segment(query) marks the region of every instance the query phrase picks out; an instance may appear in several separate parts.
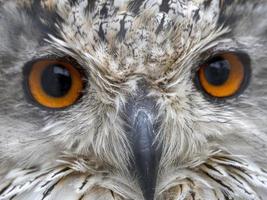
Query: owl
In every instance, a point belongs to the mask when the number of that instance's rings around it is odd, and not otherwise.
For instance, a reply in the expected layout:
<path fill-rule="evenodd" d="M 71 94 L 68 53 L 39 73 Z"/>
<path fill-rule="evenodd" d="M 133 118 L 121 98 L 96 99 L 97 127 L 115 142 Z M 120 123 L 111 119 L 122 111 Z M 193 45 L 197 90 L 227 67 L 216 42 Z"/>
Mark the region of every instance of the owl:
<path fill-rule="evenodd" d="M 0 0 L 0 170 L 0 200 L 262 200 L 267 199 L 267 6 L 267 0 L 60 0 Z"/>

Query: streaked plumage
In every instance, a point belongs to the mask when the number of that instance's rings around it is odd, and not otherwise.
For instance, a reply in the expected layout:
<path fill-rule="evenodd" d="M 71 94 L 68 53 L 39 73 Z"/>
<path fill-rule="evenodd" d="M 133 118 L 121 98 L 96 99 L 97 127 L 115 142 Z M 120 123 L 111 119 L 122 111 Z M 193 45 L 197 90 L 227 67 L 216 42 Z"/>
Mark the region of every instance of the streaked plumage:
<path fill-rule="evenodd" d="M 0 0 L 0 172 L 0 200 L 55 200 L 59 199 L 70 200 L 207 200 L 254 200 L 267 198 L 267 146 L 267 129 L 265 125 L 267 118 L 266 90 L 267 50 L 267 2 L 263 0 L 253 1 L 243 0 L 64 0 Z M 87 76 L 86 83 L 81 99 L 73 106 L 60 110 L 43 109 L 27 99 L 23 83 L 25 64 L 43 57 L 63 57 L 77 62 Z M 222 101 L 214 101 L 202 94 L 194 84 L 193 78 L 199 65 L 212 55 L 229 51 L 245 52 L 251 58 L 252 76 L 248 89 L 240 96 Z M 142 118 L 150 123 L 157 122 L 153 151 L 159 159 L 155 188 L 146 191 L 147 183 L 140 182 L 140 176 L 133 164 L 137 149 L 132 148 L 135 139 L 130 140 L 128 127 L 139 123 L 132 120 L 145 110 L 147 114 Z"/>

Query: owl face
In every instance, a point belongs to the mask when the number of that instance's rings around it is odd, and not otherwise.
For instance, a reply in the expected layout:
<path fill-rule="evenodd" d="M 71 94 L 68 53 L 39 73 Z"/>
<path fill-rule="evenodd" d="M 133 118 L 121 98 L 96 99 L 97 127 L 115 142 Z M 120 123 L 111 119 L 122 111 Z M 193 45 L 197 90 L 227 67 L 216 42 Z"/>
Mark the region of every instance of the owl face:
<path fill-rule="evenodd" d="M 266 151 L 266 103 L 265 99 L 267 51 L 266 22 L 267 5 L 265 1 L 192 0 L 188 1 L 180 0 L 80 0 L 74 1 L 58 0 L 11 0 L 0 3 L 0 34 L 1 38 L 0 51 L 0 178 L 0 199 L 75 199 L 150 200 L 203 199 L 259 199 L 267 196 Z"/>

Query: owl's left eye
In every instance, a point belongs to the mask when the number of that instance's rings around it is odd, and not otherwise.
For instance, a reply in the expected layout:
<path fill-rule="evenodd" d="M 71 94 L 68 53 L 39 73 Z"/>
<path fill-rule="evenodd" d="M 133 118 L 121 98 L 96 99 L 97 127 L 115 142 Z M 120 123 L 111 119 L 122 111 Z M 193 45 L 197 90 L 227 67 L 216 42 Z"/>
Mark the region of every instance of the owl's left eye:
<path fill-rule="evenodd" d="M 76 102 L 80 96 L 83 88 L 83 84 L 82 75 L 78 69 L 71 63 L 63 60 L 43 59 L 45 60 L 39 60 L 31 64 L 29 67 L 28 73 L 26 75 L 26 84 L 27 90 L 31 97 L 40 105 L 48 108 L 55 109 L 64 108 L 70 106 Z"/>
<path fill-rule="evenodd" d="M 249 58 L 245 54 L 241 54 L 230 52 L 228 53 L 222 53 L 214 56 L 199 67 L 195 80 L 197 87 L 210 97 L 218 99 L 227 98 L 235 96 L 241 93 L 247 87 L 250 77 L 250 63 Z"/>

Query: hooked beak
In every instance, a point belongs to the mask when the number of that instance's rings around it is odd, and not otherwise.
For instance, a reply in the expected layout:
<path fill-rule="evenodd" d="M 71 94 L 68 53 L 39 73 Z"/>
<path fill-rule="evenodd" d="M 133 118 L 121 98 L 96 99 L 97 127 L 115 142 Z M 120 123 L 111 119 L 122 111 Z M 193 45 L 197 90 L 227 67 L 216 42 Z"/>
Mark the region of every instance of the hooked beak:
<path fill-rule="evenodd" d="M 146 98 L 143 92 L 139 97 L 132 99 L 128 102 L 127 110 L 129 130 L 128 128 L 127 132 L 132 146 L 132 148 L 134 154 L 133 165 L 132 167 L 136 174 L 145 200 L 154 200 L 155 191 L 157 179 L 159 161 L 160 157 L 160 147 L 155 140 L 157 129 L 157 123 L 155 117 L 157 110 L 155 104 L 151 98 Z"/>

